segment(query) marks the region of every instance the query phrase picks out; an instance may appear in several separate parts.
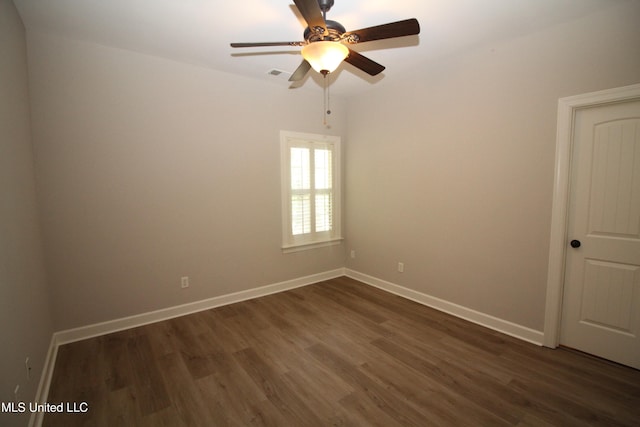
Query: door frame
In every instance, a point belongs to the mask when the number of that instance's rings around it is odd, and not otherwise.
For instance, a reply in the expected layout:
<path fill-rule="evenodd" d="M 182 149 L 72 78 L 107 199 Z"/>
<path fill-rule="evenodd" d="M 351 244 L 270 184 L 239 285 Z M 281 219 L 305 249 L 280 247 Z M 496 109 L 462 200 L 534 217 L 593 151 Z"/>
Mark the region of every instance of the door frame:
<path fill-rule="evenodd" d="M 573 143 L 575 114 L 578 110 L 612 103 L 621 102 L 640 97 L 640 84 L 627 86 L 573 96 L 558 99 L 558 106 L 555 165 L 549 255 L 543 345 L 547 347 L 554 348 L 559 345 L 562 310 L 562 298 L 564 289 L 565 263 L 568 236 L 567 235 L 571 169 L 571 163 Z"/>

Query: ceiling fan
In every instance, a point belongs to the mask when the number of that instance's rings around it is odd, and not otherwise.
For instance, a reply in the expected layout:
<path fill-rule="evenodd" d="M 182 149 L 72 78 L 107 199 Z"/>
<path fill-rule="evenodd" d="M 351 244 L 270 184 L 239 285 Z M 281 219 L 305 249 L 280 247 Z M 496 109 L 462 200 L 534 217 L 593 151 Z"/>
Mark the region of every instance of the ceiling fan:
<path fill-rule="evenodd" d="M 370 75 L 374 76 L 385 70 L 384 66 L 345 46 L 372 41 L 419 34 L 420 28 L 418 21 L 414 18 L 347 32 L 343 26 L 338 22 L 326 19 L 326 14 L 334 4 L 334 0 L 293 0 L 298 9 L 308 25 L 303 34 L 306 41 L 241 43 L 230 43 L 232 48 L 283 46 L 302 46 L 303 61 L 288 79 L 293 82 L 302 80 L 311 68 L 325 76 L 336 69 L 343 60 Z"/>

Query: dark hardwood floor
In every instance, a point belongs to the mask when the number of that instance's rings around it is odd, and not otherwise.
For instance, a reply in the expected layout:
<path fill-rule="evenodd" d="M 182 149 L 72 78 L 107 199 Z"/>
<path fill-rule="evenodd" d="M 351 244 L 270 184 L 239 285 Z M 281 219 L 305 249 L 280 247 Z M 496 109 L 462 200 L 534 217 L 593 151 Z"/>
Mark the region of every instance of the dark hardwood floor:
<path fill-rule="evenodd" d="M 640 426 L 640 372 L 565 349 L 552 350 L 532 345 L 470 323 L 344 277 L 309 286 L 59 347 L 48 402 L 88 402 L 87 413 L 46 413 L 44 426 L 247 426 L 251 425 L 294 426 L 348 425 L 353 426 L 586 426 Z"/>

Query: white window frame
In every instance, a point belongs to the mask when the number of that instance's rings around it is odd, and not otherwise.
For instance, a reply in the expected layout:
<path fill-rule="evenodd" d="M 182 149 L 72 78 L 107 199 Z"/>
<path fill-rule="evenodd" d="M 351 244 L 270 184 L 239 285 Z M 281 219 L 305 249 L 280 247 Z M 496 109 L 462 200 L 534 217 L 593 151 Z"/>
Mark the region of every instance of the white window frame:
<path fill-rule="evenodd" d="M 341 229 L 341 139 L 337 136 L 321 135 L 287 131 L 281 131 L 280 135 L 281 147 L 281 191 L 282 213 L 282 249 L 285 253 L 316 248 L 324 246 L 340 244 L 342 239 Z M 331 188 L 332 204 L 332 230 L 315 232 L 315 211 L 312 207 L 312 229 L 310 233 L 293 235 L 291 199 L 295 191 L 291 187 L 291 148 L 310 148 L 312 152 L 314 147 L 321 148 L 327 148 L 331 149 L 332 170 L 331 174 L 332 180 Z M 313 167 L 310 172 L 312 176 L 316 173 Z M 316 202 L 312 196 L 312 205 Z M 315 177 L 312 177 L 311 182 L 315 182 Z M 311 188 L 311 193 L 317 190 Z"/>

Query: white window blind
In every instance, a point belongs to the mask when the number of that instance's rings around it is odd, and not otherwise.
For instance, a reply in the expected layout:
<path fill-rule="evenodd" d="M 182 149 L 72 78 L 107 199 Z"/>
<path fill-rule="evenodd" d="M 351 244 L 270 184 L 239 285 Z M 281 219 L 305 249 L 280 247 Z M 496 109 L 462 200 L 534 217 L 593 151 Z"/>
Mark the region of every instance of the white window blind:
<path fill-rule="evenodd" d="M 340 200 L 339 165 L 340 137 L 305 134 L 281 131 L 283 228 L 283 249 L 314 247 L 337 242 L 341 239 L 340 230 Z"/>

